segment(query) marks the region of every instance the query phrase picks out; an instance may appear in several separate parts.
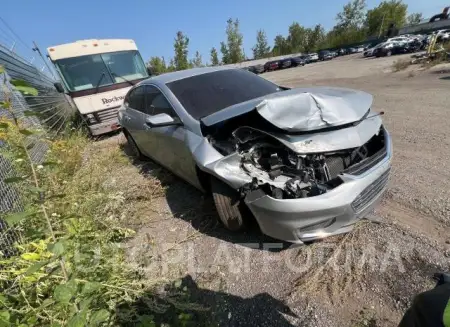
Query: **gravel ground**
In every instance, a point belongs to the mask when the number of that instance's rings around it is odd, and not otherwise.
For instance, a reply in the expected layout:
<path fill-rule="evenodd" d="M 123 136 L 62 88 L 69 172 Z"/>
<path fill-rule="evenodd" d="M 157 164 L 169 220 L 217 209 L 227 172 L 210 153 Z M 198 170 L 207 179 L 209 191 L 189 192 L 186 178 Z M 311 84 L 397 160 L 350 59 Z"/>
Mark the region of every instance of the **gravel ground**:
<path fill-rule="evenodd" d="M 433 287 L 432 274 L 439 270 L 450 271 L 450 132 L 447 109 L 450 77 L 411 68 L 404 72 L 390 73 L 391 64 L 402 57 L 364 59 L 357 56 L 347 56 L 332 61 L 268 73 L 261 76 L 286 86 L 329 85 L 361 89 L 374 94 L 374 110 L 385 111 L 384 121 L 393 138 L 394 154 L 392 177 L 384 199 L 369 221 L 361 221 L 351 233 L 300 247 L 269 239 L 255 230 L 242 234 L 229 233 L 219 225 L 211 199 L 178 179 L 165 173 L 161 182 L 165 189 L 165 196 L 154 201 L 154 211 L 141 213 L 143 224 L 128 245 L 128 260 L 140 266 L 149 278 L 182 278 L 198 302 L 209 307 L 211 316 L 222 326 L 396 326 L 416 293 Z M 161 169 L 152 163 L 137 163 L 135 173 L 128 173 L 131 185 L 141 173 L 150 178 L 161 178 Z M 110 146 L 117 146 L 117 142 L 109 142 Z"/>

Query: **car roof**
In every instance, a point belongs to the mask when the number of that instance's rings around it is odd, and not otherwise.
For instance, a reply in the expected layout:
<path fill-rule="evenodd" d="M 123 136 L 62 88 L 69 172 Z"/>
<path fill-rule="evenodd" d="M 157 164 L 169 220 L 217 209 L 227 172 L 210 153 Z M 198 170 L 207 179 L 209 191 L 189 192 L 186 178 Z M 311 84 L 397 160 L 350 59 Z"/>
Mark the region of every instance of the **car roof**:
<path fill-rule="evenodd" d="M 208 67 L 196 68 L 161 74 L 162 75 L 153 76 L 147 79 L 140 83 L 141 84 L 156 83 L 160 83 L 164 84 L 179 80 L 186 78 L 213 72 L 227 70 L 235 70 L 238 68 L 230 67 L 217 66 L 215 67 Z"/>

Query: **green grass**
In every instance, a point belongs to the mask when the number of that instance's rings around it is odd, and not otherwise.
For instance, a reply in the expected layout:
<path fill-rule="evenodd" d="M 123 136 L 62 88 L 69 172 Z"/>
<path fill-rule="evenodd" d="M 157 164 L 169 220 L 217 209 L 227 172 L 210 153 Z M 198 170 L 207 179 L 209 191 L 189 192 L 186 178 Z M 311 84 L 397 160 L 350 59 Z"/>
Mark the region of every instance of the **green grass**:
<path fill-rule="evenodd" d="M 101 320 L 101 326 L 110 326 L 127 322 L 137 326 L 143 318 L 140 312 L 145 312 L 145 323 L 151 323 L 152 313 L 164 314 L 166 308 L 172 308 L 168 312 L 180 314 L 180 326 L 192 317 L 183 313 L 194 307 L 187 296 L 179 300 L 172 298 L 170 304 L 158 298 L 153 291 L 154 285 L 167 282 L 163 280 L 148 280 L 137 270 L 127 264 L 124 249 L 119 245 L 135 234 L 130 227 L 152 220 L 154 200 L 165 195 L 165 190 L 157 178 L 142 175 L 140 171 L 124 153 L 118 142 L 113 139 L 102 142 L 91 142 L 81 131 L 72 131 L 57 139 L 46 139 L 50 147 L 45 164 L 33 165 L 34 175 L 27 160 L 18 160 L 15 167 L 19 175 L 27 177 L 19 183 L 26 209 L 26 217 L 14 226 L 23 236 L 23 241 L 18 245 L 19 255 L 9 258 L 0 258 L 0 287 L 2 291 L 0 298 L 0 326 L 3 320 L 11 326 L 48 326 L 57 324 L 72 326 L 86 325 Z M 11 159 L 24 157 L 20 134 L 12 124 L 7 130 L 2 130 L 2 137 L 11 146 L 6 150 Z M 170 316 L 170 322 L 179 319 Z M 36 183 L 34 174 L 40 187 L 35 187 Z"/>

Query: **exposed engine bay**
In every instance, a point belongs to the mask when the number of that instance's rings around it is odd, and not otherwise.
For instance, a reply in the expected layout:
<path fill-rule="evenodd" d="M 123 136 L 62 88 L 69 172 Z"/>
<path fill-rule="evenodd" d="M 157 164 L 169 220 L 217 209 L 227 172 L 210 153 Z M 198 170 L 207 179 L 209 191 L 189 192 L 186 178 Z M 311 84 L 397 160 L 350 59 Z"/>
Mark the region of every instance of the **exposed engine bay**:
<path fill-rule="evenodd" d="M 343 183 L 339 175 L 345 173 L 357 175 L 368 169 L 377 163 L 378 158 L 384 157 L 386 150 L 384 129 L 382 125 L 379 130 L 370 140 L 360 147 L 328 152 L 302 154 L 295 150 L 292 145 L 286 144 L 270 134 L 252 127 L 245 126 L 234 129 L 230 136 L 226 137 L 223 132 L 207 135 L 208 140 L 213 147 L 224 156 L 237 152 L 240 157 L 240 168 L 252 178 L 251 182 L 244 185 L 240 190 L 242 195 L 260 188 L 267 194 L 277 199 L 287 199 L 313 197 L 325 193 Z"/>

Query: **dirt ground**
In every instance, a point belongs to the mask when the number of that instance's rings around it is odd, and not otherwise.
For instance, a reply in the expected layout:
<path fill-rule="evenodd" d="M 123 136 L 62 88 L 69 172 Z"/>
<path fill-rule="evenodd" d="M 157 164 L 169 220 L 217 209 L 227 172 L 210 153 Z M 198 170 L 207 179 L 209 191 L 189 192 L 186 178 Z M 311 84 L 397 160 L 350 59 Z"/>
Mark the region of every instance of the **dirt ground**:
<path fill-rule="evenodd" d="M 128 260 L 138 265 L 149 278 L 181 279 L 195 295 L 196 301 L 210 309 L 209 314 L 221 326 L 396 326 L 415 294 L 433 286 L 432 274 L 438 271 L 450 271 L 450 131 L 448 114 L 450 74 L 436 74 L 413 67 L 401 72 L 391 73 L 393 61 L 406 58 L 402 56 L 376 59 L 365 59 L 359 54 L 296 68 L 263 74 L 265 78 L 290 87 L 314 85 L 328 85 L 361 89 L 374 95 L 374 111 L 385 111 L 384 122 L 393 137 L 394 155 L 391 180 L 382 202 L 370 219 L 361 221 L 351 233 L 302 246 L 291 246 L 263 236 L 256 229 L 240 234 L 230 233 L 219 225 L 211 199 L 152 163 L 137 162 L 133 171 L 128 171 L 126 177 L 132 186 L 143 177 L 159 179 L 165 190 L 165 195 L 152 200 L 152 210 L 142 213 L 136 236 L 128 245 Z M 107 146 L 118 146 L 117 140 L 102 141 Z"/>

